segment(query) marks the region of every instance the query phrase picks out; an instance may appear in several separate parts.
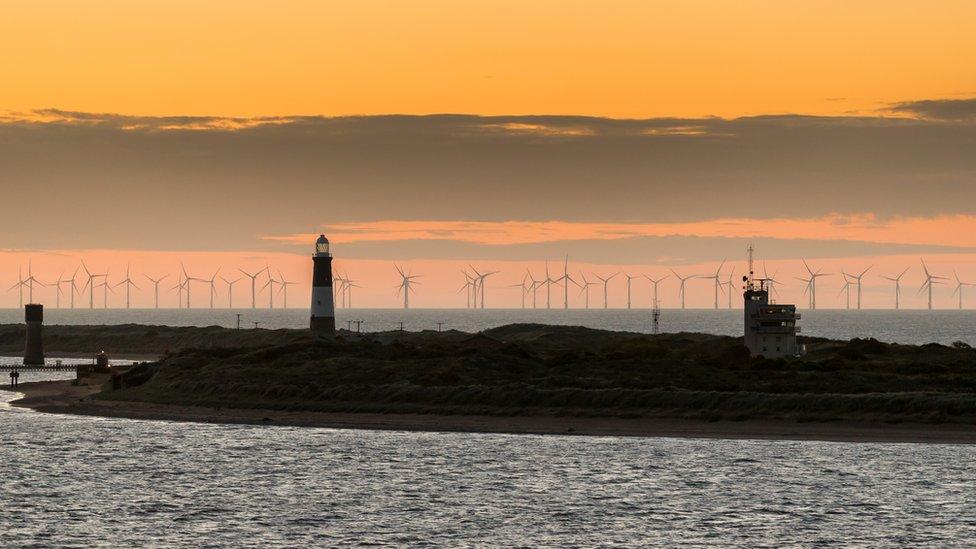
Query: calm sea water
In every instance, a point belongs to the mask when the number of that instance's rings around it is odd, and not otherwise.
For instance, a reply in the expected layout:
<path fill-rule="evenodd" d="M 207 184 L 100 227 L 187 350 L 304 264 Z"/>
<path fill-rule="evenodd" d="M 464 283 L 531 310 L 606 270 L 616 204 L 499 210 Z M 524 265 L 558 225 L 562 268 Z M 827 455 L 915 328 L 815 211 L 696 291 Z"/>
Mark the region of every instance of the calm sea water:
<path fill-rule="evenodd" d="M 595 328 L 641 332 L 652 332 L 651 314 L 649 310 L 513 309 L 468 310 L 464 309 L 340 309 L 337 313 L 337 326 L 357 328 L 354 321 L 363 321 L 361 329 L 371 331 L 398 329 L 400 321 L 407 330 L 439 329 L 452 329 L 475 331 L 517 322 L 582 325 Z M 933 311 L 913 310 L 817 310 L 802 312 L 800 324 L 803 334 L 831 338 L 874 337 L 883 341 L 917 344 L 935 342 L 947 344 L 960 340 L 976 346 L 976 311 L 944 310 Z M 256 320 L 260 328 L 302 328 L 308 325 L 308 311 L 300 309 L 258 309 L 228 310 L 224 309 L 70 310 L 46 309 L 45 317 L 46 324 L 112 324 L 129 323 L 195 326 L 216 325 L 234 327 L 240 314 L 242 328 L 253 328 Z M 659 328 L 666 332 L 689 331 L 728 335 L 742 335 L 742 312 L 737 310 L 663 310 Z M 23 323 L 23 311 L 6 309 L 0 311 L 0 323 Z"/>
<path fill-rule="evenodd" d="M 972 489 L 972 449 L 966 446 L 430 433 L 421 433 L 198 424 L 47 415 L 6 406 L 15 394 L 0 390 L 0 502 L 0 547 L 178 546 L 283 547 L 370 544 L 385 546 L 659 546 L 716 544 L 750 546 L 830 545 L 895 546 L 967 546 L 976 534 L 976 493 Z M 40 374 L 25 373 L 22 381 L 39 379 Z"/>

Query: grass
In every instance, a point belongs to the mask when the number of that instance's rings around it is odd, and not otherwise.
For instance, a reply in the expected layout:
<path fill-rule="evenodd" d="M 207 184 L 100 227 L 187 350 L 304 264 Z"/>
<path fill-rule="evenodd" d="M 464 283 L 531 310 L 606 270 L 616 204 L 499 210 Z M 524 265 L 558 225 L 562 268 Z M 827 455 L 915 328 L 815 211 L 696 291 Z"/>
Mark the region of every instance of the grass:
<path fill-rule="evenodd" d="M 751 359 L 738 338 L 686 333 L 647 335 L 567 327 L 524 324 L 506 326 L 484 332 L 485 339 L 458 332 L 386 333 L 360 338 L 314 341 L 303 331 L 272 331 L 242 341 L 217 331 L 184 339 L 209 342 L 207 348 L 186 348 L 158 362 L 133 369 L 127 382 L 136 387 L 102 394 L 101 398 L 222 407 L 326 411 L 517 415 L 539 414 L 638 417 L 660 416 L 717 419 L 788 418 L 807 421 L 854 419 L 885 421 L 972 422 L 976 417 L 976 350 L 936 345 L 914 346 L 884 344 L 873 340 L 832 341 L 806 338 L 810 353 L 801 360 Z"/>

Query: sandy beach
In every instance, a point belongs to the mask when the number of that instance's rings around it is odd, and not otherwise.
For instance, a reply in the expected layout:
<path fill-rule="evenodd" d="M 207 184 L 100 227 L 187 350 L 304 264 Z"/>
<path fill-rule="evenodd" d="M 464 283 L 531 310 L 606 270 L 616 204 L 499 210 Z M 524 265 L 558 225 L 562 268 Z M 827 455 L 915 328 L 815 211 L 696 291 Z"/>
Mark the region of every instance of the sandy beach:
<path fill-rule="evenodd" d="M 893 424 L 858 422 L 799 422 L 770 420 L 718 421 L 712 422 L 686 419 L 543 416 L 514 417 L 494 416 L 299 412 L 253 409 L 235 409 L 180 406 L 135 402 L 104 401 L 91 398 L 106 380 L 103 376 L 94 376 L 75 387 L 70 380 L 23 383 L 17 390 L 26 396 L 10 404 L 42 412 L 151 420 L 214 423 L 411 431 L 618 436 L 828 441 L 971 444 L 976 443 L 976 427 L 962 424 Z"/>

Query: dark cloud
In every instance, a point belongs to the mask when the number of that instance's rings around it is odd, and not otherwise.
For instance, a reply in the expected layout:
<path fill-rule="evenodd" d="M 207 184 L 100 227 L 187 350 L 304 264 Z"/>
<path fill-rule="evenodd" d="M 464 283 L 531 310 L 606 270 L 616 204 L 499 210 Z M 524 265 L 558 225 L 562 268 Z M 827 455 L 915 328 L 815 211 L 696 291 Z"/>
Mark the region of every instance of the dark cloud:
<path fill-rule="evenodd" d="M 925 119 L 956 122 L 976 122 L 976 97 L 966 99 L 958 99 L 926 100 L 898 103 L 888 109 L 893 112 L 914 115 Z"/>
<path fill-rule="evenodd" d="M 559 260 L 568 253 L 574 261 L 596 264 L 673 265 L 692 264 L 744 256 L 746 247 L 751 244 L 761 251 L 764 259 L 833 258 L 914 254 L 970 253 L 976 252 L 976 248 L 943 246 L 780 238 L 726 238 L 683 236 L 665 236 L 661 237 L 635 237 L 611 240 L 583 240 L 507 245 L 488 245 L 448 240 L 417 240 L 360 242 L 337 245 L 336 249 L 344 258 L 406 260 L 513 260 L 536 261 L 544 259 Z"/>
<path fill-rule="evenodd" d="M 282 245 L 259 241 L 261 236 L 309 232 L 331 223 L 392 219 L 666 222 L 731 217 L 815 217 L 830 213 L 874 212 L 880 216 L 976 213 L 976 124 L 879 117 L 761 116 L 728 120 L 719 118 L 623 120 L 573 116 L 476 116 L 472 115 L 230 118 L 210 117 L 141 117 L 49 110 L 8 117 L 0 126 L 0 247 L 94 247 L 168 249 L 269 249 Z"/>

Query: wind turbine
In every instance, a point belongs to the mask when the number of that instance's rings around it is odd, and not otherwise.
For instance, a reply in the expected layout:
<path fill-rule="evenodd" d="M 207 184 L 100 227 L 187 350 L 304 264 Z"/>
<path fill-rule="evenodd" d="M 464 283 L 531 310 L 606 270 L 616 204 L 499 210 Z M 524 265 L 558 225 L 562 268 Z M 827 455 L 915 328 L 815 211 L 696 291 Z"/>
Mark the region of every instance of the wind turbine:
<path fill-rule="evenodd" d="M 338 285 L 333 284 L 334 303 L 341 303 L 341 307 L 346 308 L 346 299 L 347 295 L 346 291 L 349 280 L 343 275 L 337 272 L 334 278 L 334 282 L 339 281 Z"/>
<path fill-rule="evenodd" d="M 582 283 L 578 285 L 581 287 L 580 293 L 585 295 L 585 308 L 588 309 L 590 308 L 589 297 L 589 286 L 598 284 L 595 282 L 591 282 L 586 278 L 584 273 L 580 272 L 580 276 L 582 280 Z"/>
<path fill-rule="evenodd" d="M 283 296 L 283 302 L 282 307 L 287 309 L 287 287 L 290 285 L 294 285 L 298 283 L 286 280 L 280 270 L 278 270 L 279 277 L 280 291 Z M 353 282 L 350 280 L 350 289 L 353 285 Z M 350 292 L 350 303 L 351 301 L 351 290 Z M 351 308 L 351 302 L 350 305 Z"/>
<path fill-rule="evenodd" d="M 973 286 L 973 283 L 963 282 L 959 279 L 958 275 L 954 269 L 953 273 L 956 281 L 956 286 L 953 295 L 956 295 L 958 292 L 959 299 L 958 303 L 958 307 L 961 311 L 963 308 L 963 286 Z"/>
<path fill-rule="evenodd" d="M 662 281 L 671 275 L 666 275 L 661 277 L 657 279 L 654 279 L 647 275 L 643 276 L 649 281 L 650 281 L 653 287 L 653 296 L 652 309 L 657 307 L 659 305 L 658 292 L 658 284 Z"/>
<path fill-rule="evenodd" d="M 918 294 L 927 289 L 928 293 L 928 309 L 932 310 L 932 290 L 933 284 L 941 284 L 940 280 L 948 280 L 944 277 L 933 275 L 929 272 L 923 258 L 921 261 L 926 280 L 925 281 L 919 290 Z"/>
<path fill-rule="evenodd" d="M 822 273 L 822 268 L 814 271 L 809 266 L 806 261 L 801 259 L 806 270 L 807 270 L 809 278 L 807 281 L 809 292 L 809 297 L 810 309 L 816 309 L 816 282 L 817 278 L 825 276 L 830 276 L 830 273 Z"/>
<path fill-rule="evenodd" d="M 842 287 L 839 293 L 846 293 L 846 305 L 845 307 L 848 311 L 850 308 L 850 293 L 851 281 L 846 273 L 841 272 L 844 277 L 845 284 Z"/>
<path fill-rule="evenodd" d="M 603 285 L 604 305 L 604 309 L 608 309 L 608 285 L 609 281 L 615 277 L 620 273 L 615 273 L 605 278 L 599 275 L 594 274 L 598 279 L 602 281 Z"/>
<path fill-rule="evenodd" d="M 61 286 L 66 282 L 63 278 L 64 272 L 63 270 L 59 275 L 55 281 L 49 284 L 43 284 L 46 286 L 56 286 L 56 303 L 55 307 L 59 309 L 61 308 L 60 302 L 60 298 L 63 293 Z"/>
<path fill-rule="evenodd" d="M 181 266 L 182 274 L 184 281 L 185 285 L 186 301 L 186 308 L 189 309 L 191 308 L 191 296 L 190 292 L 191 288 L 191 281 L 204 281 L 206 280 L 197 278 L 193 277 L 190 277 L 184 264 L 181 261 Z"/>
<path fill-rule="evenodd" d="M 631 290 L 631 286 L 632 280 L 640 277 L 637 275 L 632 275 L 625 273 L 626 280 L 627 298 L 627 310 L 632 308 Z"/>
<path fill-rule="evenodd" d="M 82 267 L 86 273 L 87 279 L 86 285 L 83 287 L 82 291 L 87 288 L 89 293 L 89 308 L 94 309 L 94 296 L 95 286 L 94 282 L 97 277 L 104 277 L 107 281 L 107 272 L 103 274 L 91 273 L 88 269 L 84 261 L 82 259 Z"/>
<path fill-rule="evenodd" d="M 23 289 L 26 284 L 23 278 L 22 267 L 18 266 L 18 281 L 12 286 L 7 290 L 11 292 L 14 288 L 18 288 L 19 292 L 19 308 L 23 308 Z"/>
<path fill-rule="evenodd" d="M 718 307 L 718 301 L 719 291 L 722 284 L 720 281 L 720 274 L 721 270 L 724 266 L 726 259 L 723 259 L 714 274 L 709 276 L 705 276 L 697 277 L 702 279 L 713 280 L 714 284 L 714 307 L 717 311 Z"/>
<path fill-rule="evenodd" d="M 155 279 L 144 274 L 145 277 L 153 284 L 154 288 L 154 308 L 159 309 L 159 284 L 169 275 L 164 275 L 157 279 Z"/>
<path fill-rule="evenodd" d="M 75 295 L 77 288 L 76 280 L 78 272 L 80 265 L 75 269 L 69 283 L 70 305 L 71 309 L 75 309 Z"/>
<path fill-rule="evenodd" d="M 728 308 L 731 309 L 732 307 L 732 299 L 734 292 L 735 288 L 735 284 L 733 280 L 735 269 L 733 267 L 729 274 L 728 282 L 723 283 L 723 285 L 728 287 Z"/>
<path fill-rule="evenodd" d="M 34 303 L 33 296 L 33 290 L 35 282 L 44 285 L 32 275 L 32 261 L 29 257 L 28 268 L 28 277 L 22 281 L 27 285 L 28 289 L 28 298 L 30 303 Z"/>
<path fill-rule="evenodd" d="M 104 276 L 102 283 L 96 285 L 96 287 L 103 288 L 103 309 L 107 309 L 107 296 L 109 292 L 114 293 L 108 280 L 107 272 Z"/>
<path fill-rule="evenodd" d="M 420 284 L 413 280 L 420 277 L 420 275 L 406 275 L 399 265 L 395 264 L 395 268 L 401 277 L 401 282 L 397 289 L 396 295 L 400 295 L 402 291 L 404 300 L 403 305 L 404 310 L 409 308 L 409 295 L 411 291 L 416 291 L 412 289 L 413 284 Z"/>
<path fill-rule="evenodd" d="M 865 269 L 858 275 L 853 275 L 846 273 L 842 273 L 852 281 L 856 281 L 857 291 L 856 297 L 857 297 L 856 303 L 857 305 L 856 307 L 859 311 L 861 308 L 862 284 L 862 279 L 866 272 L 872 268 L 872 265 Z"/>
<path fill-rule="evenodd" d="M 895 283 L 895 308 L 897 311 L 900 307 L 900 297 L 901 293 L 900 286 L 900 280 L 910 268 L 910 267 L 903 271 L 896 277 L 892 277 L 881 275 L 881 277 L 887 280 L 891 281 Z"/>
<path fill-rule="evenodd" d="M 537 295 L 538 289 L 543 283 L 540 281 L 535 280 L 533 276 L 529 270 L 527 270 L 527 274 L 531 282 L 532 300 L 532 308 L 535 309 L 537 308 Z"/>
<path fill-rule="evenodd" d="M 139 289 L 137 285 L 131 280 L 130 275 L 130 266 L 127 264 L 125 275 L 126 278 L 114 285 L 115 288 L 121 285 L 125 285 L 125 303 L 126 309 L 130 309 L 130 293 L 131 287 L 136 287 L 136 289 Z"/>
<path fill-rule="evenodd" d="M 776 285 L 783 285 L 775 279 L 775 273 L 771 276 L 768 275 L 766 262 L 763 260 L 763 279 L 767 284 L 769 288 L 769 294 L 771 298 L 775 294 L 779 295 L 778 294 L 778 290 L 776 289 Z"/>
<path fill-rule="evenodd" d="M 509 285 L 512 287 L 516 287 L 520 288 L 521 292 L 521 308 L 524 309 L 526 308 L 526 297 L 530 289 L 531 288 L 527 286 L 528 274 L 527 272 L 524 276 L 520 284 Z M 464 289 L 464 287 L 461 288 Z"/>
<path fill-rule="evenodd" d="M 184 306 L 183 295 L 184 289 L 188 286 L 189 282 L 183 278 L 183 272 L 178 272 L 178 284 L 172 287 L 169 291 L 178 291 L 178 308 L 182 309 Z"/>
<path fill-rule="evenodd" d="M 478 308 L 477 300 L 478 302 L 478 292 L 480 289 L 480 308 L 485 309 L 485 282 L 487 277 L 497 273 L 500 271 L 493 271 L 485 273 L 481 273 L 469 265 L 472 271 L 476 274 L 474 287 L 475 291 L 474 297 L 475 299 L 475 308 Z"/>
<path fill-rule="evenodd" d="M 475 278 L 468 273 L 466 269 L 462 269 L 462 273 L 465 278 L 465 282 L 458 291 L 457 293 L 465 292 L 466 298 L 466 308 L 472 308 L 472 296 L 475 290 Z M 523 296 L 523 309 L 524 307 L 524 294 Z"/>
<path fill-rule="evenodd" d="M 352 280 L 346 280 L 346 287 L 345 291 L 348 296 L 348 307 L 352 309 L 352 302 L 353 304 L 352 295 L 352 289 L 361 287 Z M 292 281 L 287 284 L 294 284 Z"/>
<path fill-rule="evenodd" d="M 252 308 L 252 309 L 256 309 L 256 278 L 265 271 L 263 270 L 256 271 L 254 274 L 241 270 L 243 269 L 238 269 L 240 272 L 251 279 Z"/>
<path fill-rule="evenodd" d="M 557 280 L 562 282 L 564 287 L 564 309 L 568 309 L 568 298 L 569 294 L 568 290 L 568 286 L 570 282 L 579 286 L 578 282 L 573 279 L 569 273 L 568 268 L 568 255 L 566 255 L 564 262 L 564 271 L 563 276 Z"/>
<path fill-rule="evenodd" d="M 679 279 L 680 283 L 679 288 L 679 296 L 681 304 L 681 309 L 685 309 L 686 282 L 691 279 L 697 278 L 698 275 L 691 275 L 684 277 L 678 274 L 672 269 L 671 271 L 675 277 Z"/>
<path fill-rule="evenodd" d="M 217 269 L 209 280 L 203 280 L 209 283 L 210 304 L 210 308 L 214 310 L 214 299 L 217 293 L 215 281 L 221 269 L 219 266 Z"/>
<path fill-rule="evenodd" d="M 545 265 L 545 271 L 546 279 L 543 281 L 546 287 L 546 309 L 551 309 L 551 287 L 557 281 L 551 278 L 548 264 L 548 260 Z"/>
<path fill-rule="evenodd" d="M 235 284 L 241 280 L 241 278 L 238 278 L 232 281 L 228 280 L 222 276 L 220 278 L 227 284 L 228 288 L 228 308 L 233 310 L 233 288 L 234 284 Z"/>
<path fill-rule="evenodd" d="M 266 288 L 269 289 L 269 309 L 274 309 L 274 295 L 275 285 L 280 283 L 273 276 L 268 265 L 265 270 L 267 274 L 268 278 L 265 284 L 261 289 L 263 292 Z"/>

